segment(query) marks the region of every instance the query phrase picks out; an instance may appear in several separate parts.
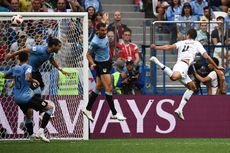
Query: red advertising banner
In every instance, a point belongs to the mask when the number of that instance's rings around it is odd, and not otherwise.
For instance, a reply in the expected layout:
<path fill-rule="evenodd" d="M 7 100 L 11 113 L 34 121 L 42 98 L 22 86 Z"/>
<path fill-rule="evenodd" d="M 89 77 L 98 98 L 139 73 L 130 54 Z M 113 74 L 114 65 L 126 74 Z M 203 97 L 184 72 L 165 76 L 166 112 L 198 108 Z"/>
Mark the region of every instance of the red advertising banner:
<path fill-rule="evenodd" d="M 192 96 L 190 100 L 185 107 L 184 110 L 185 121 L 178 119 L 174 113 L 174 111 L 178 106 L 182 96 L 161 95 L 163 96 L 155 95 L 150 96 L 122 96 L 114 97 L 116 107 L 118 111 L 124 114 L 128 120 L 120 122 L 110 119 L 111 112 L 109 110 L 108 105 L 104 97 L 100 97 L 94 107 L 93 113 L 95 120 L 90 126 L 91 138 L 156 138 L 171 137 L 175 138 L 186 137 L 200 138 L 207 137 L 223 138 L 230 137 L 230 96 Z"/>
<path fill-rule="evenodd" d="M 109 108 L 104 96 L 99 96 L 93 107 L 94 122 L 90 124 L 90 138 L 94 139 L 97 138 L 158 138 L 169 137 L 178 138 L 182 137 L 199 138 L 209 137 L 216 138 L 230 138 L 230 96 L 192 96 L 190 100 L 185 107 L 184 110 L 185 121 L 182 121 L 175 116 L 174 111 L 178 106 L 182 96 L 168 95 L 155 95 L 149 96 L 145 95 L 143 96 L 114 96 L 114 100 L 117 111 L 127 117 L 127 120 L 120 122 L 110 118 L 112 114 L 109 110 Z M 73 137 L 82 137 L 83 117 L 81 110 L 82 97 L 74 96 L 58 96 L 54 98 L 50 98 L 55 102 L 56 108 L 55 117 L 48 125 L 46 131 L 50 137 L 60 137 L 64 138 Z M 20 110 L 14 103 L 12 97 L 1 98 L 0 107 L 0 128 L 5 128 L 10 138 L 24 138 L 24 133 L 20 128 L 20 124 L 23 120 L 23 114 Z M 34 131 L 36 132 L 39 127 L 39 117 L 38 112 L 34 112 Z"/>

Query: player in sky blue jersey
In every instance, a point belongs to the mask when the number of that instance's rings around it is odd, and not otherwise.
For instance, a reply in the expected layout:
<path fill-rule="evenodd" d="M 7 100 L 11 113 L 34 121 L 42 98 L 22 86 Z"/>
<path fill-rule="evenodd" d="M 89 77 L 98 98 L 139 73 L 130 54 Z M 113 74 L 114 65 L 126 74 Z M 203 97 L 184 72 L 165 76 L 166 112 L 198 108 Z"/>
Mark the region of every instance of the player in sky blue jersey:
<path fill-rule="evenodd" d="M 49 142 L 49 139 L 46 138 L 44 134 L 44 129 L 48 123 L 50 119 L 50 116 L 53 112 L 53 103 L 47 101 L 35 96 L 33 91 L 30 87 L 31 83 L 35 86 L 39 86 L 39 82 L 31 77 L 32 71 L 32 67 L 26 63 L 28 63 L 28 54 L 24 52 L 21 52 L 18 56 L 19 64 L 18 64 L 11 68 L 4 74 L 3 75 L 2 71 L 0 76 L 2 76 L 6 78 L 14 78 L 15 85 L 13 91 L 14 89 L 14 98 L 15 102 L 20 108 L 25 115 L 26 117 L 25 123 L 27 128 L 27 131 L 30 137 L 33 136 L 33 124 L 32 119 L 33 113 L 32 109 L 36 110 L 37 111 L 45 112 L 45 114 L 42 120 L 41 127 L 38 131 L 38 132 L 35 136 L 43 140 L 44 141 Z"/>
<path fill-rule="evenodd" d="M 106 29 L 106 25 L 103 23 L 98 23 L 96 29 L 97 27 L 97 33 L 93 38 L 89 47 L 89 49 L 86 56 L 92 68 L 96 70 L 96 87 L 93 92 L 89 95 L 89 100 L 86 108 L 83 112 L 90 121 L 91 121 L 95 120 L 93 119 L 91 110 L 94 103 L 99 93 L 99 90 L 103 88 L 104 86 L 105 90 L 106 99 L 112 112 L 112 118 L 116 119 L 121 121 L 126 119 L 127 118 L 117 112 L 114 106 L 114 104 L 112 96 L 112 84 L 111 75 L 110 73 L 112 68 L 112 64 L 110 60 L 109 49 L 109 45 Z M 95 59 L 92 58 L 92 52 L 95 56 Z"/>
<path fill-rule="evenodd" d="M 31 48 L 24 48 L 19 50 L 19 51 L 7 54 L 6 56 L 6 60 L 12 58 L 16 56 L 22 52 L 25 52 L 30 54 L 29 61 L 29 63 L 32 67 L 33 68 L 32 73 L 32 77 L 40 82 L 40 90 L 36 90 L 39 91 L 37 94 L 40 98 L 41 92 L 44 88 L 44 85 L 41 74 L 39 71 L 40 66 L 44 63 L 49 60 L 51 64 L 55 67 L 65 75 L 66 75 L 70 74 L 62 70 L 62 68 L 58 66 L 58 65 L 54 59 L 54 54 L 59 52 L 58 51 L 60 50 L 61 46 L 61 41 L 56 38 L 54 38 L 50 36 L 48 40 L 48 45 L 38 45 L 34 46 Z M 34 91 L 35 87 L 32 86 L 31 87 Z"/>

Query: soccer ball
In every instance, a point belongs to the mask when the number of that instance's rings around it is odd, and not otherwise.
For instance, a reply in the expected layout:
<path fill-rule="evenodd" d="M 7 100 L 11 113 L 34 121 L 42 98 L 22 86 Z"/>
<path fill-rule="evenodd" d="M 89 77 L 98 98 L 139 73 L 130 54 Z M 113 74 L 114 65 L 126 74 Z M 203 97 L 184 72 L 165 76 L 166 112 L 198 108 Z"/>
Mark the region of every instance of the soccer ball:
<path fill-rule="evenodd" d="M 13 25 L 21 25 L 23 22 L 23 17 L 20 15 L 16 15 L 12 17 L 11 22 Z"/>

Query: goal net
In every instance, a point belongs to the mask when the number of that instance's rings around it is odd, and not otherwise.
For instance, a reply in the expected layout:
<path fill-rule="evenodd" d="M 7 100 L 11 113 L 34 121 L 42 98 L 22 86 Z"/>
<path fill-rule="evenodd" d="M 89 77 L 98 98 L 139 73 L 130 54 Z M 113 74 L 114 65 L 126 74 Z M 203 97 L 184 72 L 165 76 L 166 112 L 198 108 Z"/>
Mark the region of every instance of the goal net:
<path fill-rule="evenodd" d="M 5 72 L 11 67 L 16 64 L 16 59 L 4 60 L 4 56 L 9 52 L 14 52 L 21 48 L 28 47 L 32 48 L 35 45 L 47 45 L 47 39 L 50 35 L 59 39 L 62 43 L 61 50 L 55 55 L 55 59 L 59 65 L 66 71 L 71 73 L 71 76 L 66 77 L 55 68 L 48 61 L 41 66 L 39 70 L 41 73 L 45 87 L 42 93 L 42 98 L 53 101 L 56 107 L 54 115 L 55 117 L 49 122 L 45 131 L 46 136 L 51 139 L 88 139 L 88 122 L 81 112 L 83 102 L 88 101 L 88 63 L 86 59 L 86 54 L 88 43 L 88 17 L 87 13 L 58 13 L 54 12 L 48 13 L 38 13 L 13 12 L 9 13 L 0 13 L 0 71 Z M 23 113 L 15 103 L 13 97 L 13 89 L 11 85 L 12 80 L 0 78 L 0 139 L 25 139 L 29 135 L 25 132 L 24 117 Z M 33 115 L 34 129 L 34 133 L 36 133 L 41 123 L 39 113 L 34 111 Z M 22 15 L 23 19 L 22 24 L 14 25 L 11 19 L 13 15 Z"/>

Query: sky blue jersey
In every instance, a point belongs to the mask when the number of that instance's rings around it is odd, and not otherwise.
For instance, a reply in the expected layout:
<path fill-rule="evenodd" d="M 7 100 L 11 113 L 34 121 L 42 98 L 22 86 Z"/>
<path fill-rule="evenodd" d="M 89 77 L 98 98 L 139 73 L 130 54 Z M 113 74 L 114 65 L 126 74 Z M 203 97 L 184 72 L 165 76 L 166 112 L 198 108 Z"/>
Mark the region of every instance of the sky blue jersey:
<path fill-rule="evenodd" d="M 33 68 L 33 72 L 34 72 L 38 71 L 39 67 L 45 62 L 50 59 L 54 56 L 54 53 L 48 53 L 48 46 L 36 45 L 38 46 L 34 46 L 32 47 L 30 52 L 29 63 L 32 67 Z"/>
<path fill-rule="evenodd" d="M 88 51 L 94 53 L 95 57 L 95 61 L 100 62 L 108 61 L 110 59 L 109 48 L 109 44 L 107 35 L 106 37 L 102 39 L 100 38 L 96 35 L 95 35 L 90 44 L 89 47 Z"/>
<path fill-rule="evenodd" d="M 22 64 L 24 65 L 16 65 L 8 70 L 6 73 L 7 74 L 13 76 L 15 81 L 14 90 L 14 98 L 16 103 L 19 104 L 27 103 L 29 102 L 33 95 L 33 91 L 30 87 L 30 83 L 29 82 L 25 80 L 25 74 L 30 73 L 32 72 L 32 68 L 31 66 L 27 64 Z"/>

